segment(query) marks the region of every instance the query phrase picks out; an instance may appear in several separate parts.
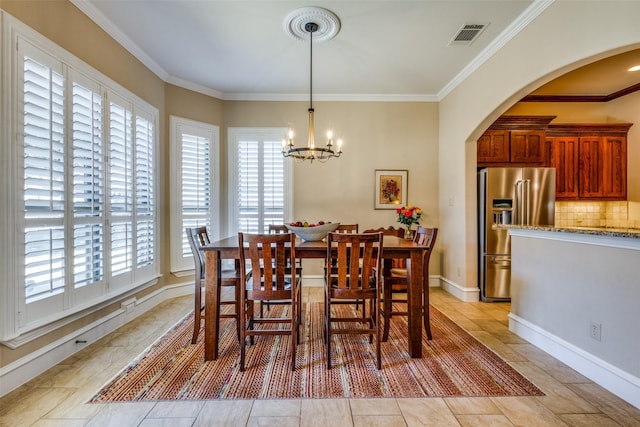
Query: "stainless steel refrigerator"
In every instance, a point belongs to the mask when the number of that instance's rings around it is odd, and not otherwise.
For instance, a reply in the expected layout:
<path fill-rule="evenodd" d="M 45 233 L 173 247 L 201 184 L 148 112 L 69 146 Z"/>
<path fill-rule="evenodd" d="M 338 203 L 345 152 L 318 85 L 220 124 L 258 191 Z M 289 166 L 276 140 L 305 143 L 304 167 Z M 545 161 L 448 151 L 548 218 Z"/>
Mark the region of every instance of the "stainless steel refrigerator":
<path fill-rule="evenodd" d="M 555 168 L 508 167 L 506 168 L 483 168 L 478 173 L 478 201 L 479 283 L 482 301 L 510 301 L 511 264 L 511 244 L 509 230 L 510 225 L 553 225 L 555 210 Z"/>

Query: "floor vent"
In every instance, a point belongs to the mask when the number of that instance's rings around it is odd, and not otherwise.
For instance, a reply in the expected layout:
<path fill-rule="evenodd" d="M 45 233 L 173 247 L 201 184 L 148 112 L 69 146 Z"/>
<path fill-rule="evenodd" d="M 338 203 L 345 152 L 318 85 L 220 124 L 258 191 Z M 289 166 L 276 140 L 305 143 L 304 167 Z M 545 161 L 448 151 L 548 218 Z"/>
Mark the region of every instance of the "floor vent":
<path fill-rule="evenodd" d="M 449 44 L 471 44 L 487 26 L 487 24 L 465 24 L 456 34 Z"/>

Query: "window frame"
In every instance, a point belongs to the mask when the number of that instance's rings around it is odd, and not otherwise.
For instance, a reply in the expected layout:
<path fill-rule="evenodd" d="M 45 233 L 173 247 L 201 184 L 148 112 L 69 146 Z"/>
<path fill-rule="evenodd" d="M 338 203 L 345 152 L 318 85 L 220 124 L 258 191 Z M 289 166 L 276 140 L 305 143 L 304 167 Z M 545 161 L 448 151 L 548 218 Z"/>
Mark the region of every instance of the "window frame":
<path fill-rule="evenodd" d="M 0 10 L 0 29 L 2 36 L 0 74 L 0 88 L 3 94 L 0 106 L 0 137 L 9 143 L 0 144 L 0 161 L 2 181 L 0 185 L 0 245 L 3 249 L 0 258 L 0 341 L 11 348 L 16 348 L 47 333 L 108 305 L 115 299 L 156 283 L 160 274 L 158 255 L 161 239 L 157 233 L 150 236 L 148 230 L 158 230 L 158 212 L 161 205 L 158 192 L 158 162 L 159 110 L 151 105 L 31 28 Z M 30 49 L 41 52 L 48 59 L 42 64 L 60 63 L 64 78 L 63 122 L 64 132 L 64 179 L 64 214 L 55 220 L 64 228 L 64 287 L 60 298 L 44 298 L 27 302 L 25 276 L 25 231 L 29 225 L 36 226 L 52 223 L 36 216 L 28 221 L 25 217 L 24 192 L 24 172 L 25 162 L 22 152 L 24 145 L 24 95 L 22 89 L 25 74 L 20 71 Z M 108 116 L 107 107 L 112 96 L 119 96 L 131 106 L 135 130 L 136 119 L 146 120 L 146 134 L 132 136 L 133 154 L 137 154 L 136 143 L 146 150 L 147 173 L 138 188 L 145 188 L 147 212 L 145 216 L 139 216 L 134 207 L 133 221 L 145 220 L 144 251 L 145 263 L 136 269 L 139 249 L 134 241 L 131 249 L 134 255 L 134 272 L 119 286 L 109 277 L 110 249 L 106 241 L 109 235 L 105 230 L 110 226 L 108 174 L 109 151 Z M 103 211 L 92 221 L 81 215 L 74 215 L 74 181 L 73 158 L 76 145 L 72 132 L 74 120 L 72 107 L 74 82 L 83 86 L 86 81 L 90 83 L 92 93 L 97 87 L 102 100 L 101 118 Z M 93 281 L 87 286 L 76 286 L 74 263 L 74 229 L 90 222 L 103 226 L 102 254 L 103 258 L 103 280 Z M 133 205 L 139 199 L 134 192 Z"/>
<path fill-rule="evenodd" d="M 238 165 L 237 146 L 240 141 L 245 140 L 256 140 L 263 143 L 265 140 L 274 141 L 282 141 L 284 136 L 288 128 L 272 127 L 230 127 L 227 129 L 228 135 L 228 193 L 229 197 L 228 212 L 228 235 L 232 235 L 237 233 L 239 229 L 237 218 L 238 218 Z M 283 214 L 285 222 L 289 222 L 293 215 L 293 166 L 291 161 L 283 157 L 283 169 L 284 181 L 283 185 L 284 205 Z M 281 144 L 278 144 L 279 149 L 276 155 L 281 155 Z"/>
<path fill-rule="evenodd" d="M 170 202 L 171 210 L 170 226 L 171 240 L 170 265 L 171 273 L 177 276 L 184 276 L 193 273 L 194 267 L 192 254 L 185 255 L 182 251 L 182 244 L 185 237 L 182 201 L 182 170 L 183 146 L 182 135 L 188 134 L 209 139 L 209 173 L 210 193 L 209 220 L 208 231 L 213 240 L 221 239 L 221 224 L 220 191 L 221 187 L 220 156 L 220 130 L 218 126 L 211 124 L 192 120 L 172 115 L 170 119 L 170 140 L 171 160 L 170 169 L 172 178 L 170 182 L 171 193 Z"/>

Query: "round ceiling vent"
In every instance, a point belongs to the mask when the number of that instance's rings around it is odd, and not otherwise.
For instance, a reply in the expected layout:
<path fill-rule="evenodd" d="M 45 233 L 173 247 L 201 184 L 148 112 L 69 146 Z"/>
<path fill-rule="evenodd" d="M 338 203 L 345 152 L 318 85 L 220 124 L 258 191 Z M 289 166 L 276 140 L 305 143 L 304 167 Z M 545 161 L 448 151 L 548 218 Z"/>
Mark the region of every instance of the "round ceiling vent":
<path fill-rule="evenodd" d="M 286 34 L 298 40 L 308 41 L 309 37 L 309 33 L 305 28 L 306 24 L 310 23 L 314 23 L 318 26 L 317 30 L 313 32 L 313 41 L 318 42 L 332 39 L 340 30 L 340 20 L 334 13 L 326 9 L 312 6 L 299 8 L 293 11 L 286 16 L 284 22 L 284 29 Z"/>

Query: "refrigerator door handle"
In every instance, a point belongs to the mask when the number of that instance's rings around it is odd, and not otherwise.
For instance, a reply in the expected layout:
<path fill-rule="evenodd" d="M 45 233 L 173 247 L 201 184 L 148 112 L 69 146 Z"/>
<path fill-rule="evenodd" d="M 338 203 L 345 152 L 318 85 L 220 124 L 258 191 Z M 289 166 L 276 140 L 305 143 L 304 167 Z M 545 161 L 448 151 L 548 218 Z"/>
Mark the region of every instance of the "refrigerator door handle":
<path fill-rule="evenodd" d="M 497 257 L 495 256 L 491 256 L 489 260 L 490 263 L 496 265 L 500 265 L 502 266 L 509 267 L 511 263 L 511 258 L 508 256 L 501 256 Z"/>
<path fill-rule="evenodd" d="M 523 204 L 524 204 L 523 200 L 524 192 L 524 180 L 520 179 L 515 182 L 515 196 L 514 219 L 515 217 L 514 223 L 520 225 L 524 225 L 524 208 Z"/>
<path fill-rule="evenodd" d="M 531 199 L 530 201 L 531 195 L 531 179 L 524 179 L 523 182 L 524 214 L 523 212 L 524 220 L 523 225 L 531 225 Z"/>

